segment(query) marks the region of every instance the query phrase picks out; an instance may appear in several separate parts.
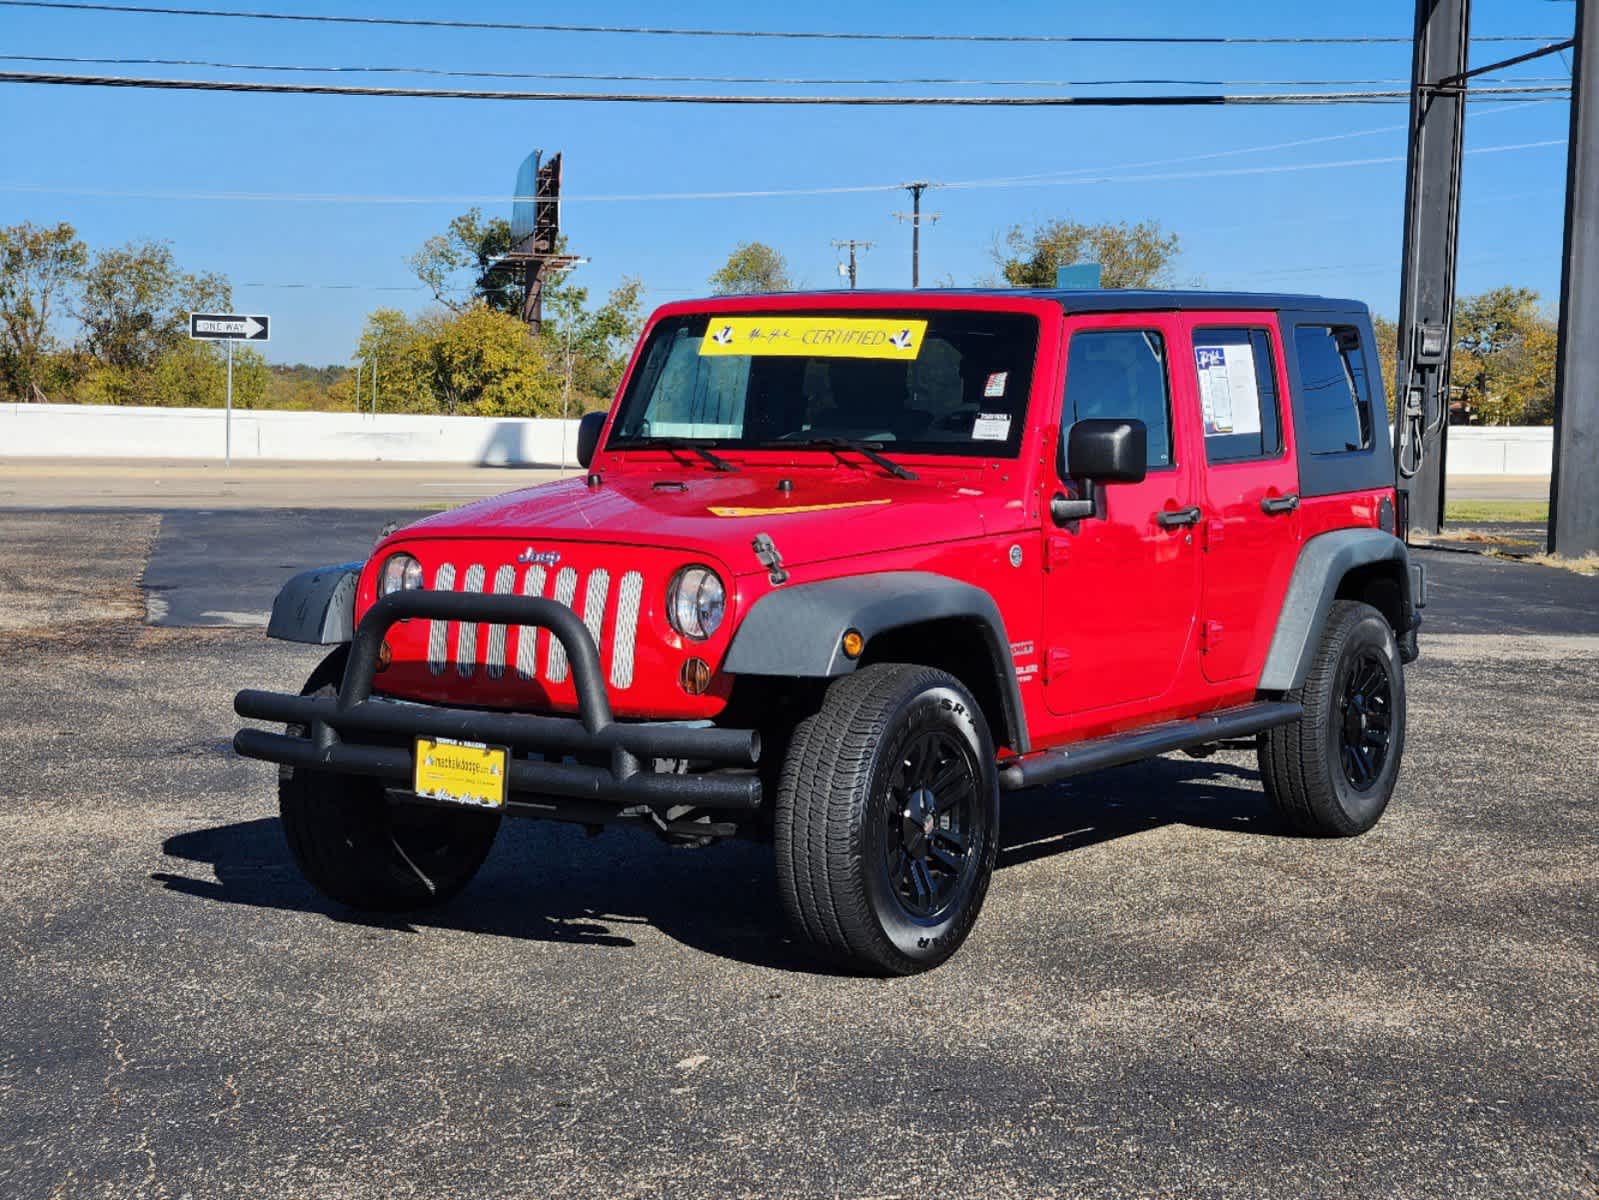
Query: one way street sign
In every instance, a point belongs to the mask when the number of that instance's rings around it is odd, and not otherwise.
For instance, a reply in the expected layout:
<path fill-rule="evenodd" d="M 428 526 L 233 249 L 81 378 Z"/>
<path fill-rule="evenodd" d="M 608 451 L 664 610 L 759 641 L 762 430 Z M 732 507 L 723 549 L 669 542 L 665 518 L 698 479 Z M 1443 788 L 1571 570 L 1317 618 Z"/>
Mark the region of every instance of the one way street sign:
<path fill-rule="evenodd" d="M 269 341 L 270 318 L 262 315 L 212 314 L 192 313 L 190 320 L 190 337 L 195 340 L 256 341 Z"/>

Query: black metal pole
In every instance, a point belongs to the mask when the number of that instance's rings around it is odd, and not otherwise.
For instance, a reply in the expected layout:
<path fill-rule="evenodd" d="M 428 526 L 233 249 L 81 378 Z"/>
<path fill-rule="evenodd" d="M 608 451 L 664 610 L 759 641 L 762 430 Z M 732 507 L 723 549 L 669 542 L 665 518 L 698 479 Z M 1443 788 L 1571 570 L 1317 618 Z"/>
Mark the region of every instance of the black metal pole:
<path fill-rule="evenodd" d="M 1470 0 L 1417 0 L 1399 326 L 1395 453 L 1400 486 L 1409 492 L 1411 529 L 1435 534 L 1442 525 L 1448 409 L 1448 394 L 1457 247 L 1465 86 L 1442 81 L 1464 74 L 1468 66 Z"/>
<path fill-rule="evenodd" d="M 1590 0 L 1578 0 L 1572 70 L 1572 92 L 1563 267 L 1554 414 L 1554 457 L 1551 481 L 1549 540 L 1550 552 L 1574 558 L 1599 551 L 1599 339 L 1599 165 L 1599 93 L 1585 68 L 1599 65 L 1599 20 L 1590 9 Z"/>

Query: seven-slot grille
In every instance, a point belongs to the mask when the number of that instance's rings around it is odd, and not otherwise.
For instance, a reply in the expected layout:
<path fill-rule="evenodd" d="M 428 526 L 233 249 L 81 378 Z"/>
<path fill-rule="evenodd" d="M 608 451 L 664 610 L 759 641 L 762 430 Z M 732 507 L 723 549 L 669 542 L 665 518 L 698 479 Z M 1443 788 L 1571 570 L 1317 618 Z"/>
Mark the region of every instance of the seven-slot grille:
<path fill-rule="evenodd" d="M 495 569 L 489 590 L 494 594 L 552 598 L 579 613 L 600 651 L 603 668 L 609 651 L 608 679 L 612 688 L 627 689 L 632 683 L 644 576 L 639 571 L 627 571 L 615 583 L 613 604 L 612 572 L 599 566 L 583 574 L 573 567 L 554 568 L 536 563 L 525 566 L 518 587 L 517 566 L 503 565 Z M 565 648 L 549 631 L 535 626 L 487 625 L 482 662 L 489 679 L 502 679 L 510 666 L 520 679 L 563 683 L 570 675 Z M 426 664 L 433 675 L 443 675 L 452 665 L 462 678 L 471 678 L 478 668 L 480 623 L 434 620 L 429 623 Z M 436 591 L 483 592 L 490 581 L 484 564 L 469 564 L 457 585 L 457 565 L 445 562 L 435 568 L 432 587 Z M 607 613 L 613 606 L 615 615 L 608 646 L 601 638 Z"/>

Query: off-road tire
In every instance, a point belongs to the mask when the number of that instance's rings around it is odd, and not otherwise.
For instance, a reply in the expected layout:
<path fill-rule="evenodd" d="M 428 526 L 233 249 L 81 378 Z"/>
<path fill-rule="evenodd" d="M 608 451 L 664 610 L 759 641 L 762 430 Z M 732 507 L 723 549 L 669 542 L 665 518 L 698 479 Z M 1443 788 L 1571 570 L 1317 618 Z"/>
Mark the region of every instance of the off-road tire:
<path fill-rule="evenodd" d="M 1293 831 L 1310 836 L 1343 837 L 1361 834 L 1375 825 L 1390 801 L 1398 775 L 1405 739 L 1405 697 L 1403 668 L 1393 630 L 1379 610 L 1361 602 L 1339 600 L 1332 605 L 1304 684 L 1286 695 L 1304 707 L 1302 719 L 1261 734 L 1258 745 L 1259 763 L 1268 800 L 1279 819 Z M 1358 743 L 1378 707 L 1385 709 L 1389 735 L 1379 760 L 1367 747 L 1369 763 L 1356 758 L 1348 767 L 1349 743 Z M 1362 669 L 1386 691 L 1386 701 L 1379 707 L 1350 683 Z M 1370 782 L 1359 787 L 1350 774 L 1364 775 L 1369 766 Z"/>
<path fill-rule="evenodd" d="M 878 663 L 832 683 L 818 711 L 798 725 L 790 742 L 777 790 L 774 834 L 780 899 L 793 930 L 828 959 L 863 974 L 902 975 L 926 970 L 948 959 L 968 936 L 986 895 L 998 847 L 998 790 L 992 739 L 981 710 L 969 691 L 947 672 L 914 665 Z M 893 846 L 891 824 L 910 829 L 911 756 L 930 782 L 955 777 L 944 789 L 944 809 L 920 807 L 934 828 L 918 841 L 923 870 L 913 881 L 919 895 L 924 881 L 935 882 L 934 897 L 947 887 L 948 903 L 917 915 L 897 893 L 895 870 L 914 866 L 904 848 Z M 965 840 L 958 869 L 931 859 L 933 845 L 952 855 L 951 832 Z M 935 790 L 929 787 L 918 805 L 928 805 Z"/>
<path fill-rule="evenodd" d="M 380 780 L 357 776 L 338 775 L 283 766 L 279 774 L 279 811 L 289 848 L 306 879 L 327 898 L 359 911 L 396 912 L 421 909 L 447 902 L 469 882 L 485 860 L 501 823 L 499 812 L 454 811 L 388 801 Z M 311 676 L 301 694 L 334 697 L 342 675 L 345 653 L 341 648 L 323 662 Z M 305 727 L 290 725 L 286 731 L 292 736 L 307 736 Z"/>

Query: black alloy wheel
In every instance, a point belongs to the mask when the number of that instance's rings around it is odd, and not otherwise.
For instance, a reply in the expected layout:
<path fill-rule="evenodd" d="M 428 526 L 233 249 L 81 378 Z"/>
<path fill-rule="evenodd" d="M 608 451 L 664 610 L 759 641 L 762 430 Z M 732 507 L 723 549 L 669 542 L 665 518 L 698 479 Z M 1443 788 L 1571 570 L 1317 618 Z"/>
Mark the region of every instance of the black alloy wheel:
<path fill-rule="evenodd" d="M 934 923 L 942 918 L 971 875 L 976 863 L 969 850 L 973 828 L 978 816 L 978 774 L 967 743 L 942 730 L 936 729 L 917 732 L 900 752 L 890 785 L 886 808 L 882 858 L 890 886 L 909 918 Z"/>
<path fill-rule="evenodd" d="M 1341 766 L 1346 780 L 1356 791 L 1367 792 L 1376 784 L 1386 763 L 1392 736 L 1392 690 L 1386 661 L 1374 650 L 1366 649 L 1348 663 L 1341 692 L 1340 707 L 1342 721 L 1339 751 Z"/>

